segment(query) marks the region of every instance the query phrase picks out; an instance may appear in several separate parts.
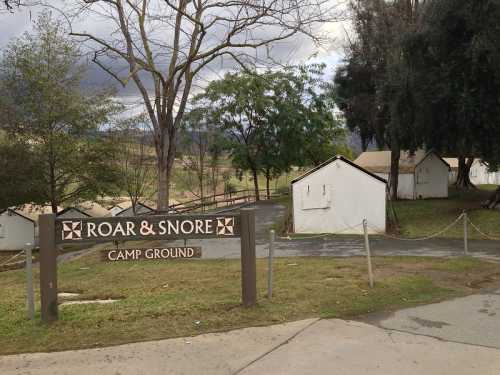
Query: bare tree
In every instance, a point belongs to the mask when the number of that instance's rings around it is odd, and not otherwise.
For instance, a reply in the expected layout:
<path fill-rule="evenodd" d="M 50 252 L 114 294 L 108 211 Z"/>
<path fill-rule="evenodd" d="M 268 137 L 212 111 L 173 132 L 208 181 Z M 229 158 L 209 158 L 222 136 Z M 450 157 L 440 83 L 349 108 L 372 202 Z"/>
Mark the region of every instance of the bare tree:
<path fill-rule="evenodd" d="M 203 201 L 205 197 L 205 187 L 206 183 L 205 178 L 207 174 L 206 170 L 208 163 L 208 153 L 213 135 L 211 130 L 205 120 L 205 114 L 203 108 L 199 108 L 191 111 L 184 117 L 183 125 L 181 129 L 181 139 L 183 160 L 183 164 L 189 173 L 194 173 L 197 183 L 197 192 L 192 189 L 190 189 L 193 194 L 197 196 Z M 188 175 L 188 181 L 192 178 Z M 189 186 L 193 185 L 189 183 Z"/>
<path fill-rule="evenodd" d="M 138 88 L 153 127 L 158 173 L 158 210 L 165 210 L 168 204 L 170 180 L 174 161 L 177 132 L 184 114 L 185 108 L 196 78 L 209 64 L 229 60 L 246 69 L 254 63 L 272 62 L 271 45 L 301 35 L 321 43 L 318 31 L 322 23 L 338 20 L 343 9 L 341 0 L 177 0 L 78 0 L 81 7 L 75 11 L 81 17 L 89 16 L 85 12 L 94 12 L 110 19 L 110 25 L 117 25 L 107 38 L 92 32 L 75 31 L 71 34 L 95 45 L 93 61 L 123 85 L 132 80 Z M 111 67 L 110 59 L 119 59 L 127 64 L 127 74 L 122 75 Z M 152 82 L 152 90 L 148 86 L 148 80 Z"/>
<path fill-rule="evenodd" d="M 120 184 L 119 188 L 124 190 L 127 194 L 131 202 L 133 214 L 137 214 L 136 209 L 138 204 L 154 192 L 154 181 L 156 177 L 156 172 L 154 156 L 151 152 L 150 143 L 149 131 L 143 127 L 146 117 L 144 114 L 121 121 L 117 129 L 119 133 L 117 139 L 120 146 L 120 153 L 118 162 L 120 174 L 119 180 Z"/>

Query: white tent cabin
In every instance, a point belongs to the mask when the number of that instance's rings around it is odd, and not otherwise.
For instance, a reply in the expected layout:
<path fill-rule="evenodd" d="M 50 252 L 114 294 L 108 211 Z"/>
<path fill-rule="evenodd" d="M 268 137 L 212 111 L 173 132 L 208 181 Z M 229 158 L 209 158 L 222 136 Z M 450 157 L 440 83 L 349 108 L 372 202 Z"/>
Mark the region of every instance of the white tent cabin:
<path fill-rule="evenodd" d="M 293 223 L 294 233 L 343 233 L 358 234 L 363 233 L 362 221 L 366 218 L 370 226 L 370 232 L 385 232 L 386 226 L 386 180 L 364 169 L 342 156 L 335 156 L 292 181 Z"/>
<path fill-rule="evenodd" d="M 13 209 L 8 208 L 0 212 L 0 251 L 15 250 L 23 250 L 27 248 L 35 246 L 35 221 L 30 218 L 25 216 Z"/>
<path fill-rule="evenodd" d="M 486 163 L 479 159 L 475 159 L 472 164 L 470 169 L 469 176 L 471 182 L 475 185 L 491 184 L 498 185 L 500 184 L 500 171 L 494 172 L 490 172 Z M 444 158 L 446 162 L 450 165 L 449 182 L 450 184 L 454 184 L 456 182 L 458 173 L 458 158 Z"/>
<path fill-rule="evenodd" d="M 400 156 L 399 165 L 398 190 L 397 194 L 399 199 L 405 199 L 448 198 L 448 179 L 450 167 L 446 161 L 433 151 L 426 152 L 423 150 L 418 150 L 413 153 L 406 151 L 402 151 Z M 354 162 L 369 171 L 389 181 L 390 181 L 391 158 L 391 151 L 371 151 L 363 152 Z"/>
<path fill-rule="evenodd" d="M 39 227 L 38 229 L 39 216 L 43 214 L 49 214 L 53 213 L 52 211 L 52 207 L 47 205 L 38 205 L 29 203 L 22 206 L 15 210 L 22 215 L 34 221 L 35 223 L 35 245 L 38 246 L 38 233 Z M 61 212 L 62 208 L 58 206 L 57 208 L 57 212 Z"/>

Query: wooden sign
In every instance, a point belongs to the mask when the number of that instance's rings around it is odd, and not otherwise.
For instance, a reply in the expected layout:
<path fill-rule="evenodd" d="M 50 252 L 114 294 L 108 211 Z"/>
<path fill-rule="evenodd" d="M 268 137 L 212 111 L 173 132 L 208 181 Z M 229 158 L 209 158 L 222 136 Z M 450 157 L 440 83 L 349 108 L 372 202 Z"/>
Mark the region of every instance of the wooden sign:
<path fill-rule="evenodd" d="M 165 248 L 127 249 L 107 249 L 101 251 L 102 259 L 109 262 L 124 261 L 153 260 L 187 259 L 194 258 L 201 258 L 201 247 L 163 247 Z"/>
<path fill-rule="evenodd" d="M 181 215 L 167 216 L 155 215 L 151 216 L 95 218 L 67 219 L 55 219 L 56 240 L 56 244 L 72 243 L 89 241 L 94 242 L 165 239 L 200 238 L 224 238 L 240 236 L 240 217 L 236 215 L 203 215 L 185 216 Z"/>
<path fill-rule="evenodd" d="M 93 242 L 91 243 L 117 241 L 186 239 L 193 238 L 228 238 L 241 237 L 241 280 L 242 302 L 245 307 L 255 306 L 257 299 L 256 275 L 255 226 L 255 215 L 253 209 L 243 208 L 237 215 L 182 215 L 94 218 L 68 219 L 56 218 L 56 214 L 42 214 L 39 219 L 41 320 L 47 323 L 58 320 L 57 273 L 57 245 L 70 243 Z M 130 260 L 155 259 L 194 258 L 201 256 L 201 248 L 193 247 L 164 247 L 166 248 L 107 250 L 105 254 L 109 262 Z"/>

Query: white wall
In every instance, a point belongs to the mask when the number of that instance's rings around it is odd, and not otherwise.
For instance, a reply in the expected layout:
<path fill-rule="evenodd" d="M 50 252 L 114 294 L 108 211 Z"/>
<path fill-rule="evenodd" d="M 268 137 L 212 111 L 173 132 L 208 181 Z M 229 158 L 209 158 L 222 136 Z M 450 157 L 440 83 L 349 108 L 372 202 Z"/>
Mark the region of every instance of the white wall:
<path fill-rule="evenodd" d="M 414 188 L 414 175 L 409 173 L 398 174 L 398 199 L 415 199 Z M 379 176 L 383 178 L 389 182 L 389 174 L 385 173 L 375 173 Z"/>
<path fill-rule="evenodd" d="M 27 248 L 26 244 L 29 243 L 34 247 L 35 242 L 34 235 L 34 223 L 27 219 L 15 214 L 9 215 L 9 211 L 6 211 L 0 215 L 0 250 L 23 250 Z"/>
<path fill-rule="evenodd" d="M 295 233 L 335 233 L 341 231 L 345 233 L 363 233 L 363 228 L 359 225 L 365 217 L 371 225 L 385 232 L 386 212 L 386 184 L 368 175 L 362 171 L 341 160 L 338 159 L 305 177 L 292 185 L 293 197 L 293 209 L 294 229 Z"/>
<path fill-rule="evenodd" d="M 417 167 L 415 170 L 416 184 L 415 190 L 417 199 L 434 198 L 444 198 L 448 197 L 448 189 L 449 169 L 447 165 L 441 161 L 439 157 L 434 154 L 429 154 Z"/>

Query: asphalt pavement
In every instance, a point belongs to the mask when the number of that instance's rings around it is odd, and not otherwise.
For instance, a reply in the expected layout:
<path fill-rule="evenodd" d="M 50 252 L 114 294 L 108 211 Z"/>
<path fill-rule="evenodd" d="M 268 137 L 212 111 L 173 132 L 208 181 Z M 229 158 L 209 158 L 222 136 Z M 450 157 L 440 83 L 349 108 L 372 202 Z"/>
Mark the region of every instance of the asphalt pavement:
<path fill-rule="evenodd" d="M 278 238 L 275 242 L 275 256 L 280 257 L 307 256 L 333 256 L 340 257 L 365 256 L 364 241 L 363 235 L 337 235 L 337 236 L 319 237 L 296 239 Z M 464 255 L 464 244 L 462 239 L 437 238 L 421 241 L 412 241 L 389 238 L 377 235 L 370 235 L 370 248 L 373 256 L 418 256 L 455 257 Z M 263 202 L 252 205 L 256 210 L 256 252 L 258 257 L 268 257 L 269 243 L 269 232 L 275 222 L 282 220 L 286 211 L 284 206 L 271 202 Z M 203 250 L 203 258 L 240 258 L 240 244 L 239 239 L 209 239 L 207 240 L 189 240 L 188 244 L 195 246 L 201 246 Z M 500 261 L 500 241 L 482 240 L 468 240 L 468 255 L 493 260 Z M 178 241 L 174 244 L 182 244 L 182 241 Z"/>
<path fill-rule="evenodd" d="M 337 235 L 335 236 L 306 238 L 298 239 L 277 238 L 274 247 L 276 257 L 314 256 L 327 256 L 342 257 L 365 256 L 364 241 L 363 236 L 357 235 Z M 437 238 L 421 241 L 398 240 L 377 235 L 370 235 L 370 248 L 373 256 L 420 256 L 443 257 L 455 257 L 464 255 L 464 244 L 462 239 Z M 179 241 L 144 241 L 140 243 L 141 247 L 179 246 L 186 245 L 202 247 L 202 259 L 240 258 L 240 239 L 236 238 L 227 239 L 211 239 Z M 285 207 L 279 204 L 264 201 L 250 206 L 256 209 L 256 251 L 257 257 L 267 257 L 269 250 L 269 231 L 277 221 L 282 220 L 286 212 Z M 468 247 L 469 255 L 489 260 L 500 261 L 500 241 L 482 240 L 468 240 Z M 64 254 L 59 257 L 59 261 L 66 261 L 87 253 L 90 249 L 83 249 L 75 252 Z M 109 247 L 109 244 L 93 246 L 94 250 Z M 139 245 L 131 242 L 127 247 Z"/>

